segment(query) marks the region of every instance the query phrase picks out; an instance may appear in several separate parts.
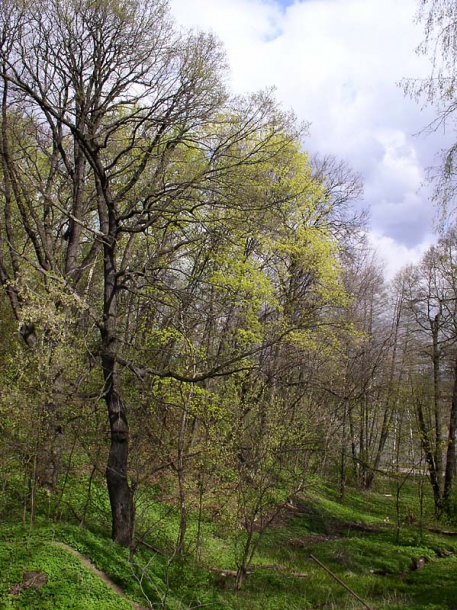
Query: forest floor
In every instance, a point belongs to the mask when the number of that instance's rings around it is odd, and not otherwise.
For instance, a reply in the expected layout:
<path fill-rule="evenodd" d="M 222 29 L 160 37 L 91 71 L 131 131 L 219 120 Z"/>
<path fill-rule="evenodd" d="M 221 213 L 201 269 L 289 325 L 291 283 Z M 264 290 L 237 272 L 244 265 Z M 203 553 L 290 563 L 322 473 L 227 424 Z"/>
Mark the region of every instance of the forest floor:
<path fill-rule="evenodd" d="M 172 552 L 177 526 L 177 511 L 165 510 L 163 504 L 149 504 L 161 519 L 145 545 L 139 545 L 133 557 L 110 541 L 105 526 L 100 522 L 85 527 L 63 520 L 51 525 L 46 514 L 37 515 L 34 527 L 24 527 L 7 508 L 7 500 L 4 496 L 0 505 L 0 608 L 7 610 L 107 610 L 156 609 L 187 610 L 205 607 L 217 610 L 354 610 L 358 609 L 387 610 L 457 610 L 457 532 L 451 524 L 435 521 L 429 493 L 412 480 L 401 486 L 386 478 L 372 493 L 348 489 L 343 502 L 332 487 L 314 481 L 303 496 L 294 498 L 264 536 L 250 568 L 246 583 L 239 593 L 234 592 L 234 576 L 242 531 L 233 531 L 208 518 L 204 525 L 204 539 L 198 563 L 190 544 L 186 558 L 177 560 Z M 194 534 L 190 526 L 189 541 Z"/>
<path fill-rule="evenodd" d="M 127 599 L 127 598 L 123 590 L 104 572 L 100 570 L 94 565 L 90 559 L 66 543 L 60 542 L 55 542 L 54 544 L 66 550 L 77 557 L 85 567 L 86 567 L 99 578 L 119 596 L 122 598 Z M 135 602 L 131 602 L 133 610 L 147 610 L 145 607 Z"/>

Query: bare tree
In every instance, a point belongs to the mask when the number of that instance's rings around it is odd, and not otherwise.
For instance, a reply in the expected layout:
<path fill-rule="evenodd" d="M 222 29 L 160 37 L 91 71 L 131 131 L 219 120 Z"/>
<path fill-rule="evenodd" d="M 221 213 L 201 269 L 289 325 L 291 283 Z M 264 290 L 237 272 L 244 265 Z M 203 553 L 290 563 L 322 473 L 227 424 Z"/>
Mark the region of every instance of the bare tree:
<path fill-rule="evenodd" d="M 148 301 L 154 274 L 148 275 L 148 264 L 189 244 L 188 225 L 201 223 L 206 208 L 258 209 L 266 203 L 260 198 L 240 198 L 240 186 L 232 197 L 219 198 L 220 185 L 234 180 L 240 169 L 273 160 L 298 133 L 292 116 L 279 111 L 269 94 L 257 94 L 246 99 L 230 100 L 223 84 L 225 58 L 218 42 L 209 34 L 177 31 L 169 17 L 167 3 L 161 0 L 45 0 L 40 3 L 4 0 L 0 20 L 0 47 L 2 118 L 2 186 L 5 222 L 0 278 L 29 345 L 33 345 L 36 330 L 30 321 L 21 319 L 21 292 L 18 286 L 23 261 L 31 262 L 45 283 L 57 277 L 64 290 L 88 313 L 99 331 L 100 345 L 92 356 L 100 358 L 104 382 L 102 394 L 108 410 L 111 440 L 106 475 L 113 520 L 113 539 L 124 546 L 131 545 L 133 533 L 133 499 L 128 477 L 129 424 L 120 379 L 122 366 L 143 375 L 135 361 L 125 357 L 126 341 L 122 295 L 131 290 Z M 234 360 L 229 357 L 223 366 L 184 375 L 156 367 L 147 372 L 193 381 L 230 370 Z M 20 240 L 12 233 L 13 217 L 20 222 Z M 93 278 L 94 270 L 101 273 L 101 280 Z"/>
<path fill-rule="evenodd" d="M 426 252 L 420 264 L 407 270 L 403 276 L 402 324 L 409 324 L 409 374 L 421 445 L 429 471 L 437 514 L 449 511 L 455 471 L 455 437 L 456 433 L 455 370 L 456 321 L 455 246 L 455 231 L 450 231 Z"/>
<path fill-rule="evenodd" d="M 340 245 L 341 250 L 345 257 L 349 256 L 364 243 L 367 220 L 367 210 L 361 207 L 361 202 L 363 195 L 363 182 L 361 176 L 355 172 L 345 161 L 330 155 L 324 155 L 314 154 L 310 160 L 313 171 L 313 177 L 323 188 L 325 195 L 325 199 L 322 203 L 322 218 Z"/>
<path fill-rule="evenodd" d="M 455 130 L 457 103 L 456 95 L 457 63 L 457 8 L 454 0 L 418 0 L 417 21 L 424 25 L 424 39 L 417 49 L 417 53 L 429 56 L 431 60 L 431 68 L 428 76 L 420 79 L 404 78 L 402 82 L 405 93 L 420 101 L 432 105 L 436 111 L 436 118 L 428 125 L 424 126 L 424 132 L 433 132 L 442 126 L 448 133 Z M 455 216 L 455 197 L 457 185 L 456 177 L 457 143 L 454 142 L 440 153 L 438 166 L 429 169 L 429 176 L 435 184 L 435 198 L 439 205 L 438 211 L 441 219 L 445 223 L 447 215 Z"/>

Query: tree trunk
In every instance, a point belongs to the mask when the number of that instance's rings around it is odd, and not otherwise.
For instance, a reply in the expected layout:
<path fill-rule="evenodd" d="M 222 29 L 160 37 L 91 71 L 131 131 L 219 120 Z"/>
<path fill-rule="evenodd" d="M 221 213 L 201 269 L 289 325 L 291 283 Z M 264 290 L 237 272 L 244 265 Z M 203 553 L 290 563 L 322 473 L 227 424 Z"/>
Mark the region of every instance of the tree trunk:
<path fill-rule="evenodd" d="M 432 354 L 433 368 L 434 403 L 435 445 L 434 451 L 435 455 L 435 465 L 438 478 L 440 481 L 444 471 L 443 466 L 443 441 L 441 411 L 441 355 L 439 345 L 439 331 L 441 320 L 441 312 L 438 312 L 432 322 L 432 334 L 433 350 Z"/>
<path fill-rule="evenodd" d="M 129 429 L 125 404 L 119 386 L 117 361 L 118 352 L 117 329 L 118 307 L 118 292 L 116 266 L 116 240 L 112 238 L 104 244 L 104 325 L 101 331 L 102 345 L 102 361 L 104 380 L 104 395 L 109 418 L 111 441 L 106 473 L 107 484 L 111 507 L 112 519 L 112 537 L 115 542 L 125 547 L 131 546 L 133 539 L 133 520 L 134 516 L 132 491 L 128 483 L 127 472 L 128 467 Z M 114 215 L 110 208 L 109 223 L 109 231 L 111 235 L 115 234 L 115 224 Z M 105 219 L 102 213 L 102 226 Z"/>
<path fill-rule="evenodd" d="M 105 397 L 109 415 L 111 438 L 110 448 L 106 471 L 106 478 L 110 501 L 112 517 L 112 539 L 117 543 L 125 547 L 131 546 L 133 537 L 133 494 L 128 482 L 127 474 L 129 430 L 123 400 L 114 389 Z"/>
<path fill-rule="evenodd" d="M 442 500 L 440 478 L 436 467 L 435 458 L 432 448 L 432 444 L 430 440 L 430 436 L 425 423 L 423 407 L 419 399 L 417 402 L 417 412 L 422 448 L 423 449 L 430 477 L 430 482 L 433 488 L 435 512 L 438 516 L 441 512 L 442 506 Z"/>
<path fill-rule="evenodd" d="M 373 484 L 374 478 L 376 472 L 379 468 L 382 456 L 383 456 L 386 443 L 389 436 L 390 429 L 390 425 L 392 418 L 393 411 L 387 408 L 386 408 L 384 412 L 382 427 L 378 445 L 375 457 L 372 468 L 369 471 L 365 479 L 365 489 L 370 490 Z"/>
<path fill-rule="evenodd" d="M 451 496 L 456 466 L 456 441 L 457 419 L 457 358 L 454 365 L 454 380 L 453 389 L 451 410 L 448 437 L 445 474 L 443 496 L 443 507 L 446 512 L 449 512 Z"/>
<path fill-rule="evenodd" d="M 340 487 L 339 492 L 341 500 L 344 500 L 345 496 L 346 480 L 346 430 L 347 408 L 347 403 L 345 399 L 343 402 L 343 411 L 342 434 L 341 449 L 340 472 Z"/>

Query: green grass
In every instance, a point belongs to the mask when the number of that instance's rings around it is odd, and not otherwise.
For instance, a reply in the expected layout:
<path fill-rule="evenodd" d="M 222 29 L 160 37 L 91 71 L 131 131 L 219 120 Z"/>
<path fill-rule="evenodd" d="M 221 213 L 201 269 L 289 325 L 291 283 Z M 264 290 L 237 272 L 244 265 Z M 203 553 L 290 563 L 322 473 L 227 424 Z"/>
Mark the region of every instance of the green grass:
<path fill-rule="evenodd" d="M 71 522 L 72 510 L 62 509 L 57 523 L 51 525 L 48 516 L 54 513 L 45 495 L 37 497 L 39 508 L 35 528 L 21 525 L 22 513 L 10 510 L 18 496 L 13 493 L 2 503 L 10 508 L 0 527 L 0 608 L 45 610 L 131 608 L 131 603 L 120 597 L 80 562 L 79 558 L 54 543 L 61 540 L 87 557 L 121 587 L 127 596 L 147 607 L 183 610 L 205 606 L 218 610 L 340 609 L 355 610 L 363 606 L 309 557 L 311 553 L 376 610 L 457 610 L 457 536 L 441 535 L 420 527 L 420 515 L 416 482 L 406 481 L 397 500 L 395 481 L 384 479 L 372 493 L 349 490 L 343 503 L 333 488 L 316 481 L 295 502 L 296 508 L 281 525 L 266 532 L 254 561 L 253 570 L 240 593 L 234 593 L 232 576 L 222 576 L 221 570 L 235 570 L 236 541 L 243 537 L 243 531 L 232 532 L 226 524 L 206 518 L 203 524 L 203 544 L 200 562 L 196 564 L 192 554 L 192 543 L 185 559 L 171 559 L 178 526 L 177 509 L 158 502 L 152 489 L 141 498 L 137 531 L 150 531 L 144 541 L 162 551 L 164 556 L 140 545 L 130 562 L 129 552 L 110 542 L 106 519 L 107 503 L 102 484 L 95 486 L 87 520 L 90 527 L 81 527 Z M 40 589 L 28 588 L 14 594 L 8 592 L 21 581 L 23 573 L 34 570 L 47 574 L 47 583 Z M 83 505 L 85 487 L 74 480 L 71 489 L 71 498 L 77 514 Z M 427 489 L 423 510 L 423 523 L 435 525 L 431 498 Z M 197 522 L 196 515 L 189 515 L 189 542 L 195 537 Z M 429 560 L 422 570 L 411 571 L 413 564 L 421 556 Z M 63 498 L 60 505 L 65 508 L 71 499 Z"/>
<path fill-rule="evenodd" d="M 131 608 L 131 604 L 121 598 L 87 568 L 82 565 L 79 559 L 50 541 L 42 539 L 37 535 L 21 536 L 17 531 L 10 541 L 3 540 L 0 551 L 0 570 L 2 577 L 0 588 L 0 597 L 1 607 L 7 609 L 53 610 L 58 608 L 76 610 L 109 610 L 113 608 L 121 610 Z M 41 588 L 30 587 L 15 594 L 8 593 L 11 587 L 22 582 L 23 572 L 36 571 L 47 575 L 47 583 Z"/>

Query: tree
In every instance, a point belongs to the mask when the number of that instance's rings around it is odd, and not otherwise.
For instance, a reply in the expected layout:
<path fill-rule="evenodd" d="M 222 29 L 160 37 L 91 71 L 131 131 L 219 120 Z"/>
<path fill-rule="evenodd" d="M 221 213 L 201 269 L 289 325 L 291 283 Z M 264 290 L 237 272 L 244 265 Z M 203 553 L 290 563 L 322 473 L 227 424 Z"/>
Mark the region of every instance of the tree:
<path fill-rule="evenodd" d="M 323 188 L 327 205 L 322 208 L 324 212 L 322 219 L 339 244 L 341 252 L 346 257 L 353 255 L 356 250 L 364 246 L 367 217 L 366 210 L 357 209 L 357 205 L 362 197 L 363 193 L 363 182 L 361 176 L 355 173 L 346 162 L 330 155 L 323 156 L 316 154 L 311 157 L 310 162 L 313 169 L 313 177 Z M 330 201 L 331 207 L 327 207 Z"/>
<path fill-rule="evenodd" d="M 455 125 L 456 115 L 457 49 L 457 8 L 453 0 L 418 0 L 417 20 L 423 23 L 425 36 L 423 41 L 416 51 L 420 54 L 430 56 L 432 64 L 430 74 L 426 78 L 418 79 L 404 78 L 403 83 L 404 89 L 407 94 L 412 96 L 434 106 L 436 110 L 436 118 L 426 127 L 426 131 L 434 131 L 441 126 L 447 127 L 446 132 Z M 430 175 L 436 181 L 436 198 L 441 205 L 442 218 L 445 222 L 447 213 L 455 214 L 454 200 L 456 192 L 456 162 L 457 145 L 454 143 L 441 153 L 441 163 L 437 172 Z"/>
<path fill-rule="evenodd" d="M 394 408 L 392 380 L 394 363 L 390 361 L 392 354 L 392 341 L 395 335 L 395 329 L 388 319 L 386 313 L 390 308 L 386 288 L 381 269 L 372 252 L 361 250 L 351 265 L 346 268 L 345 278 L 347 289 L 353 300 L 345 311 L 348 323 L 353 326 L 353 333 L 348 335 L 345 350 L 346 363 L 343 390 L 343 403 L 349 426 L 352 459 L 358 483 L 367 489 L 372 485 L 375 474 L 379 467 L 390 431 Z"/>
<path fill-rule="evenodd" d="M 456 417 L 455 391 L 456 383 L 455 371 L 456 317 L 456 290 L 455 275 L 456 253 L 455 231 L 451 230 L 441 237 L 437 245 L 430 248 L 425 254 L 420 264 L 409 268 L 403 277 L 402 323 L 409 326 L 408 350 L 410 354 L 408 371 L 416 414 L 420 440 L 429 472 L 437 513 L 449 512 L 455 472 L 455 451 Z"/>
<path fill-rule="evenodd" d="M 82 329 L 89 319 L 99 332 L 98 344 L 90 348 L 91 356 L 100 362 L 104 382 L 101 392 L 107 408 L 110 428 L 110 446 L 106 475 L 112 513 L 113 539 L 122 545 L 131 545 L 133 533 L 133 499 L 128 477 L 129 434 L 128 411 L 122 388 L 122 367 L 138 375 L 153 374 L 192 382 L 231 371 L 238 356 L 228 354 L 224 362 L 201 363 L 201 370 L 180 372 L 161 367 L 160 359 L 150 367 L 139 366 L 128 347 L 133 321 L 126 323 L 125 294 L 135 293 L 138 309 L 176 288 L 168 288 L 162 270 L 192 243 L 208 233 L 225 217 L 275 204 L 274 197 L 266 202 L 259 185 L 252 190 L 254 169 L 274 160 L 300 134 L 291 115 L 281 112 L 269 94 L 257 94 L 244 99 L 230 99 L 223 85 L 225 59 L 218 42 L 210 35 L 175 30 L 165 1 L 121 0 L 46 0 L 40 3 L 5 0 L 0 20 L 2 182 L 4 225 L 0 279 L 29 346 L 33 347 L 41 330 L 31 318 L 25 318 L 20 284 L 27 266 L 35 267 L 43 290 L 54 281 L 73 302 L 59 298 L 54 304 Z M 195 226 L 206 228 L 208 232 L 190 229 Z"/>
<path fill-rule="evenodd" d="M 220 209 L 206 212 L 204 226 L 197 227 L 201 242 L 195 238 L 187 247 L 184 260 L 166 267 L 168 287 L 175 287 L 166 299 L 150 300 L 147 307 L 136 314 L 144 331 L 131 346 L 145 363 L 161 344 L 165 367 L 173 361 L 174 370 L 200 369 L 202 361 L 212 366 L 230 357 L 243 369 L 226 381 L 210 376 L 189 392 L 176 383 L 161 383 L 142 392 L 147 416 L 140 427 L 151 438 L 156 430 L 161 429 L 162 468 L 158 463 L 156 469 L 170 470 L 177 478 L 181 521 L 178 551 L 182 551 L 186 527 L 187 508 L 195 497 L 200 499 L 203 484 L 208 494 L 217 480 L 220 488 L 227 488 L 226 471 L 231 472 L 239 490 L 244 490 L 240 498 L 250 499 L 242 525 L 250 528 L 243 565 L 257 545 L 253 528 L 258 528 L 259 509 L 263 515 L 263 527 L 267 527 L 266 507 L 273 512 L 282 492 L 292 493 L 298 482 L 291 475 L 281 491 L 277 490 L 280 469 L 298 472 L 297 463 L 304 463 L 311 444 L 304 430 L 310 425 L 307 396 L 310 376 L 307 365 L 313 351 L 322 350 L 334 323 L 333 312 L 345 298 L 340 284 L 336 245 L 325 226 L 323 211 L 326 198 L 320 186 L 313 181 L 307 157 L 295 143 L 284 148 L 273 164 L 267 163 L 243 170 L 240 191 L 237 184 L 229 184 L 230 191 L 242 194 L 249 188 L 249 201 L 255 201 L 260 186 L 263 200 L 275 200 L 275 206 L 265 205 L 251 211 L 249 218 L 241 218 L 233 211 L 223 223 Z M 290 425 L 280 433 L 280 422 L 290 417 Z M 247 490 L 254 477 L 258 484 L 255 489 Z M 155 427 L 150 414 L 162 423 Z M 219 466 L 215 466 L 213 455 L 219 455 Z M 238 457 L 246 453 L 242 467 Z M 238 429 L 233 432 L 233 422 L 238 422 Z M 141 382 L 134 382 L 140 394 Z"/>

